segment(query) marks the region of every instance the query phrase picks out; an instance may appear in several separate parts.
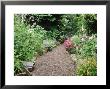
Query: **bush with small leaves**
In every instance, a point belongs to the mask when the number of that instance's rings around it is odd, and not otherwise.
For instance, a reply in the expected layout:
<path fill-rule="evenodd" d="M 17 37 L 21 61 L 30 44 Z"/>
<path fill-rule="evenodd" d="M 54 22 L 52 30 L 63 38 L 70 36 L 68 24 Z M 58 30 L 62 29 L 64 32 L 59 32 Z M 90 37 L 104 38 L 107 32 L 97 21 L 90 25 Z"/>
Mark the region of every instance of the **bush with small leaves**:
<path fill-rule="evenodd" d="M 77 64 L 76 71 L 76 75 L 79 76 L 96 76 L 97 74 L 97 63 L 96 58 L 92 57 L 93 58 L 84 59 L 80 59 L 78 60 L 76 66 Z"/>
<path fill-rule="evenodd" d="M 43 43 L 43 39 L 45 38 L 45 33 L 46 33 L 41 26 L 36 26 L 38 27 L 31 29 L 33 28 L 30 28 L 27 26 L 22 22 L 21 21 L 20 17 L 19 15 L 15 15 L 14 20 L 14 54 L 15 58 L 14 56 L 15 60 L 14 58 L 15 62 L 15 69 L 14 67 L 15 71 L 15 74 L 19 72 L 19 70 L 20 72 L 22 68 L 21 67 L 21 62 L 19 61 L 32 61 L 31 59 L 37 54 L 42 55 L 43 53 L 43 48 L 41 44 Z"/>

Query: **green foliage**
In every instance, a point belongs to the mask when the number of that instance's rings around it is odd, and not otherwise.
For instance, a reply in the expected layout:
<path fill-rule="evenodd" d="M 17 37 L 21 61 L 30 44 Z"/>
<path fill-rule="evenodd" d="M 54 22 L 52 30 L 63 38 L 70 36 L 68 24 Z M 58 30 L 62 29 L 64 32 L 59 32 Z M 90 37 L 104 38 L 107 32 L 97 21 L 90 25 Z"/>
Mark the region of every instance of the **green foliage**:
<path fill-rule="evenodd" d="M 97 19 L 95 14 L 25 14 L 23 15 L 24 17 L 24 23 L 25 21 L 26 25 L 30 25 L 31 28 L 36 28 L 37 24 L 38 25 L 44 28 L 44 30 L 50 31 L 48 32 L 51 36 L 51 38 L 55 38 L 56 39 L 60 42 L 62 43 L 63 42 L 65 37 L 70 37 L 76 34 L 83 34 L 84 32 L 80 30 L 85 29 L 85 33 L 91 34 L 92 33 L 96 33 L 97 28 L 96 23 L 97 25 Z"/>
<path fill-rule="evenodd" d="M 97 24 L 96 26 L 97 22 L 97 15 L 95 14 L 86 14 L 84 17 L 85 20 L 86 18 L 85 24 L 86 30 L 87 28 L 87 32 L 90 36 L 92 33 L 96 33 L 97 31 Z"/>
<path fill-rule="evenodd" d="M 79 24 L 78 20 L 78 16 L 77 15 L 67 14 L 68 15 L 63 15 L 61 21 L 60 19 L 61 25 L 60 24 L 61 35 L 65 36 L 69 36 L 70 37 L 75 34 L 80 27 L 81 26 L 77 26 L 79 25 L 78 22 Z"/>
<path fill-rule="evenodd" d="M 93 39 L 87 39 L 89 40 L 85 41 L 81 49 L 79 50 L 81 51 L 80 54 L 84 57 L 88 56 L 86 57 L 96 56 L 97 49 L 96 46 L 96 38 L 91 38 Z"/>
<path fill-rule="evenodd" d="M 23 66 L 20 60 L 18 58 L 17 60 L 15 56 L 14 67 L 14 73 L 15 75 L 19 73 L 23 72 Z"/>
<path fill-rule="evenodd" d="M 43 46 L 46 50 L 47 48 L 47 51 L 51 51 L 55 46 L 56 48 L 56 40 L 54 39 L 55 40 L 49 39 L 47 39 L 43 41 Z"/>
<path fill-rule="evenodd" d="M 79 59 L 77 63 L 76 74 L 76 75 L 81 76 L 96 76 L 97 74 L 97 63 L 96 58 L 95 58 L 91 57 L 93 58 L 83 59 Z"/>
<path fill-rule="evenodd" d="M 97 74 L 97 66 L 96 62 L 97 64 L 96 60 L 97 50 L 96 44 L 97 44 L 96 34 L 92 34 L 91 36 L 85 36 L 87 35 L 81 36 L 74 35 L 72 38 L 73 43 L 75 47 L 71 49 L 73 54 L 76 54 L 77 58 L 76 73 L 76 75 L 81 76 L 96 76 Z"/>
<path fill-rule="evenodd" d="M 97 30 L 97 15 L 95 14 L 17 14 L 15 15 L 14 16 L 14 61 L 15 66 L 14 64 L 15 75 L 16 74 L 23 71 L 23 67 L 21 61 L 32 61 L 32 58 L 37 55 L 42 55 L 45 51 L 46 50 L 50 51 L 55 47 L 57 46 L 57 43 L 63 43 L 65 39 L 66 38 L 70 37 L 72 40 L 74 48 L 67 50 L 70 51 L 69 53 L 78 55 L 80 58 L 85 59 L 90 59 L 88 63 L 87 60 L 85 66 L 80 66 L 82 70 L 84 69 L 83 73 L 82 71 L 78 69 L 78 75 L 94 75 L 96 71 L 95 70 L 91 63 L 92 63 L 91 59 L 92 57 L 96 57 L 97 50 L 96 46 L 97 38 L 96 40 L 97 34 L 96 36 Z M 94 74 L 91 73 L 90 71 L 91 69 L 91 72 L 93 67 L 94 73 Z M 89 68 L 88 66 L 90 63 L 90 67 Z M 87 70 L 88 71 L 90 72 L 88 74 Z M 93 58 L 94 64 L 95 62 Z M 88 69 L 88 68 L 90 69 L 89 71 Z M 87 65 L 87 69 L 86 68 Z M 84 72 L 85 70 L 86 72 Z"/>
<path fill-rule="evenodd" d="M 30 29 L 30 28 L 25 26 L 25 24 L 21 22 L 20 17 L 21 16 L 15 15 L 15 19 L 14 22 L 15 20 L 14 27 L 14 47 L 15 63 L 15 73 L 17 69 L 18 71 L 22 69 L 20 68 L 21 66 L 20 61 L 31 61 L 31 60 L 35 55 L 36 51 L 38 53 L 36 54 L 42 55 L 43 51 L 43 47 L 40 45 L 42 44 L 45 33 L 42 27 L 38 26 L 34 29 Z"/>
<path fill-rule="evenodd" d="M 61 16 L 60 14 L 26 14 L 24 17 L 24 21 L 26 24 L 31 26 L 32 29 L 34 27 L 35 29 L 36 25 L 38 25 L 42 26 L 45 30 L 50 31 L 48 30 L 58 29 L 59 20 Z"/>
<path fill-rule="evenodd" d="M 75 46 L 79 45 L 81 42 L 80 36 L 79 38 L 78 35 L 75 35 L 71 38 Z"/>
<path fill-rule="evenodd" d="M 75 48 L 72 49 L 76 51 L 73 51 L 78 55 L 79 55 L 84 58 L 85 57 L 89 57 L 96 56 L 97 50 L 96 43 L 97 45 L 96 41 L 97 43 L 96 35 L 93 34 L 92 36 L 88 36 L 82 37 L 83 36 L 79 37 L 76 35 L 75 34 L 72 38 L 73 43 L 75 47 Z"/>

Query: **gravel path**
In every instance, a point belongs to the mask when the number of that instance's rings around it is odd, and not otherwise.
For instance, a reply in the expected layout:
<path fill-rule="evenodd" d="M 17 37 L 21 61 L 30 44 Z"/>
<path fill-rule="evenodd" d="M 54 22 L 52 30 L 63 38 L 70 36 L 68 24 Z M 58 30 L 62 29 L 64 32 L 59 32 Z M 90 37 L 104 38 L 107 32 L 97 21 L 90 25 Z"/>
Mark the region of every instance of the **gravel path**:
<path fill-rule="evenodd" d="M 65 45 L 60 45 L 58 46 L 52 50 L 53 51 L 47 53 L 42 56 L 41 56 L 38 58 L 37 59 L 35 63 L 35 68 L 33 72 L 32 73 L 33 76 L 73 76 L 74 74 L 75 69 L 74 66 L 74 61 L 72 60 L 70 55 L 69 54 L 66 50 L 64 46 Z"/>

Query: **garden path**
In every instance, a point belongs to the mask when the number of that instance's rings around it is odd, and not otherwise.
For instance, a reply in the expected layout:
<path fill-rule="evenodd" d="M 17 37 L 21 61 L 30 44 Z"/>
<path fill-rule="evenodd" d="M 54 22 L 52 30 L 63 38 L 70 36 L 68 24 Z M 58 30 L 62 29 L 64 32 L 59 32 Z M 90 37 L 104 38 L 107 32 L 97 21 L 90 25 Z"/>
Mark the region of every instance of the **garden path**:
<path fill-rule="evenodd" d="M 75 64 L 70 55 L 66 50 L 63 44 L 61 45 L 60 45 L 53 49 L 52 51 L 48 52 L 42 56 L 38 57 L 35 63 L 35 68 L 33 72 L 32 73 L 33 76 L 72 76 L 74 75 L 75 67 L 74 69 L 75 65 Z"/>

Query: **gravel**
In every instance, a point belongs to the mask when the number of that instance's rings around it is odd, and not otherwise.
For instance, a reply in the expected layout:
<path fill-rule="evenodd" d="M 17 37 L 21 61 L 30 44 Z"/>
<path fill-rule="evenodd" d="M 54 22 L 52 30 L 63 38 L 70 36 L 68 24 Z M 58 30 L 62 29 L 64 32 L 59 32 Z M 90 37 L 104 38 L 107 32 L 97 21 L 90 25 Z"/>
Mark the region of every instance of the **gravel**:
<path fill-rule="evenodd" d="M 75 64 L 70 55 L 66 50 L 64 46 L 65 45 L 60 45 L 58 46 L 52 50 L 52 51 L 45 54 L 36 59 L 34 71 L 32 73 L 33 76 L 74 76 L 75 72 L 74 74 L 75 66 L 74 68 Z"/>

